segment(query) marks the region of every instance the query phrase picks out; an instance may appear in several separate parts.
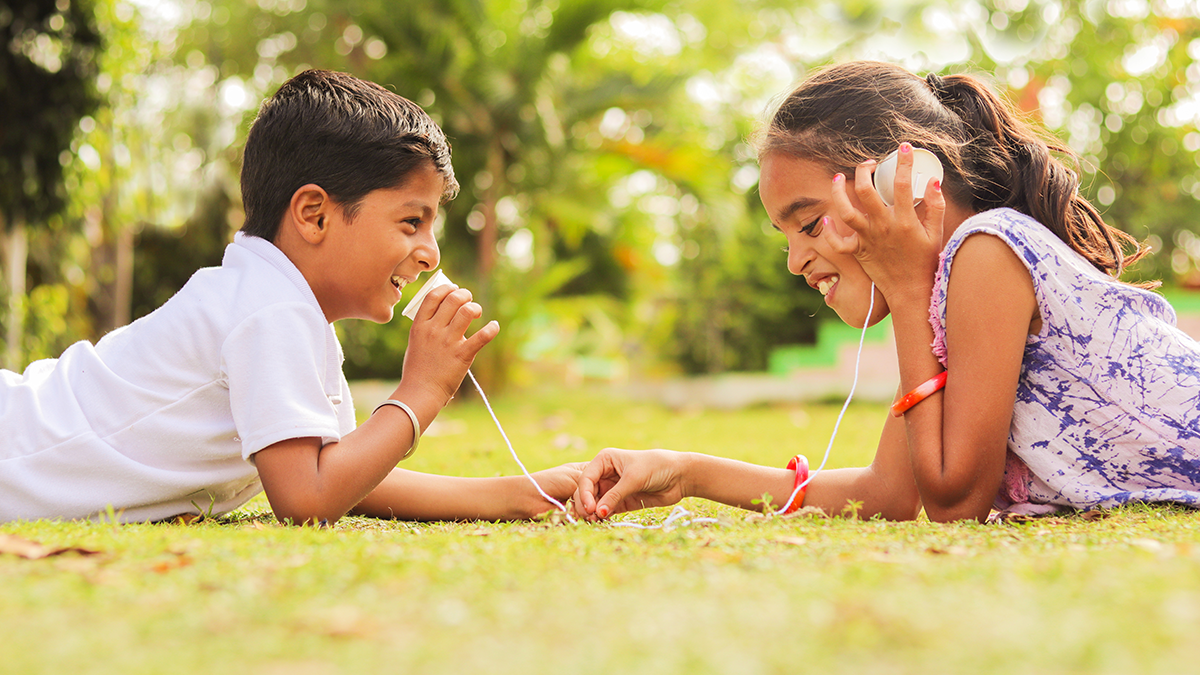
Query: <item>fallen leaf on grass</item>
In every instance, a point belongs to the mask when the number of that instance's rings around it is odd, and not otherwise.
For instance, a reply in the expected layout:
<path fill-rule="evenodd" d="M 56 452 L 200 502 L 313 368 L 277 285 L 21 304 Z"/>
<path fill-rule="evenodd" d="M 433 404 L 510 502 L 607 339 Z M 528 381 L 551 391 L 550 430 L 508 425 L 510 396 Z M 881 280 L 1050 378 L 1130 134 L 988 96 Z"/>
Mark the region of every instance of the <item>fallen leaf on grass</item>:
<path fill-rule="evenodd" d="M 782 536 L 780 537 L 775 537 L 770 540 L 774 542 L 798 546 L 803 546 L 808 544 L 808 539 L 802 537 Z"/>
<path fill-rule="evenodd" d="M 825 511 L 818 507 L 812 506 L 805 506 L 795 511 L 778 516 L 783 519 L 791 519 L 805 517 L 825 518 L 829 516 Z"/>
<path fill-rule="evenodd" d="M 49 548 L 39 543 L 9 534 L 0 534 L 0 554 L 10 554 L 27 559 L 39 559 L 69 553 L 77 553 L 81 555 L 97 555 L 99 551 L 77 547 Z"/>
<path fill-rule="evenodd" d="M 1154 553 L 1163 552 L 1165 548 L 1163 542 L 1153 539 L 1141 538 L 1131 540 L 1130 544 L 1146 551 Z"/>
<path fill-rule="evenodd" d="M 944 548 L 934 547 L 927 548 L 927 553 L 938 555 L 969 555 L 969 549 L 963 546 L 959 546 L 955 545 Z"/>
<path fill-rule="evenodd" d="M 1108 511 L 1100 509 L 1091 509 L 1093 510 L 1086 511 L 1079 514 L 1080 518 L 1086 521 L 1093 521 L 1106 518 L 1110 515 Z"/>
<path fill-rule="evenodd" d="M 193 557 L 180 553 L 176 553 L 174 558 L 163 560 L 155 563 L 151 566 L 151 570 L 157 573 L 162 574 L 172 570 L 177 569 L 191 565 L 194 561 Z"/>

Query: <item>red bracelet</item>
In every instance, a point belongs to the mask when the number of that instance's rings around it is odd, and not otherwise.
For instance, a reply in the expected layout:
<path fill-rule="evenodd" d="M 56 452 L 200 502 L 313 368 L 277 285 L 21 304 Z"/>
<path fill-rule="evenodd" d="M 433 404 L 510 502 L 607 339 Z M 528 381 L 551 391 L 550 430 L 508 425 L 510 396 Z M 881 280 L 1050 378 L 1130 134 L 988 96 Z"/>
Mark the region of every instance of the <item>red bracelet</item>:
<path fill-rule="evenodd" d="M 788 462 L 787 469 L 795 471 L 795 477 L 793 491 L 807 480 L 809 475 L 809 464 L 807 458 L 802 455 L 797 455 Z M 807 485 L 796 494 L 792 503 L 784 513 L 791 513 L 796 511 L 802 507 L 806 493 Z"/>
<path fill-rule="evenodd" d="M 948 371 L 943 371 L 937 375 L 923 383 L 901 398 L 891 406 L 891 414 L 896 417 L 900 417 L 908 410 L 945 386 Z"/>

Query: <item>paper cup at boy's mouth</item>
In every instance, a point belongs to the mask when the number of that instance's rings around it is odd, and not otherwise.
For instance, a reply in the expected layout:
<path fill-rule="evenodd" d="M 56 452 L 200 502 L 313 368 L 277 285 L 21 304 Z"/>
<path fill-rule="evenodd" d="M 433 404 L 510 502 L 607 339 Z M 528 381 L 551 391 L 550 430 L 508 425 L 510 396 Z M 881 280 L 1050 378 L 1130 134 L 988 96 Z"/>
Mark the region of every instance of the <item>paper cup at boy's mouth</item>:
<path fill-rule="evenodd" d="M 452 283 L 439 268 L 425 283 L 404 309 L 402 315 L 410 319 L 415 320 L 415 316 L 427 294 L 434 289 L 440 286 Z"/>

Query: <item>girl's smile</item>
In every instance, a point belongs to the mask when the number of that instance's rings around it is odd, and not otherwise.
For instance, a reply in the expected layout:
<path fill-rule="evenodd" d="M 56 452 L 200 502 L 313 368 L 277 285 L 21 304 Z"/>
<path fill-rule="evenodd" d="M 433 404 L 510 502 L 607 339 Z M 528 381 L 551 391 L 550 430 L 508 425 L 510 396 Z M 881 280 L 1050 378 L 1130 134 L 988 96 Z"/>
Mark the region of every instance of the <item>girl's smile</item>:
<path fill-rule="evenodd" d="M 762 159 L 759 190 L 761 199 L 775 227 L 787 237 L 788 269 L 792 274 L 804 276 L 809 284 L 824 296 L 825 303 L 835 311 L 844 322 L 861 328 L 871 303 L 872 282 L 853 255 L 840 252 L 830 243 L 852 231 L 835 217 L 832 199 L 832 172 L 816 163 L 779 152 L 769 154 Z M 890 313 L 881 292 L 875 290 L 875 310 L 867 319 L 869 324 L 877 323 Z M 852 190 L 848 190 L 853 204 L 859 206 Z"/>

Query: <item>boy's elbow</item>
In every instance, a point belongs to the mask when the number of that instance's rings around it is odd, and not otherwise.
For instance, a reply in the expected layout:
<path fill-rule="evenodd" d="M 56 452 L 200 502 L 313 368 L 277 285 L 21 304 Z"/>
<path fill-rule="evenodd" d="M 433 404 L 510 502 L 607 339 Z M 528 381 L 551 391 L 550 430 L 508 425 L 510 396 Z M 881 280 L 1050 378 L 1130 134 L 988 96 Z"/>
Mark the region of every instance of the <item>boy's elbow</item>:
<path fill-rule="evenodd" d="M 286 525 L 315 525 L 324 526 L 333 524 L 342 517 L 344 513 L 315 501 L 305 500 L 296 500 L 289 503 L 280 505 L 272 504 L 272 511 L 280 523 Z"/>

